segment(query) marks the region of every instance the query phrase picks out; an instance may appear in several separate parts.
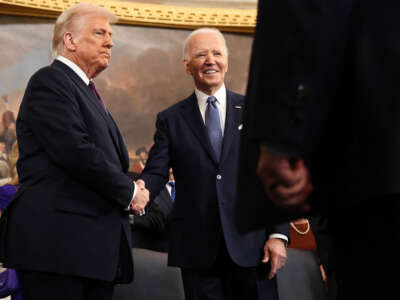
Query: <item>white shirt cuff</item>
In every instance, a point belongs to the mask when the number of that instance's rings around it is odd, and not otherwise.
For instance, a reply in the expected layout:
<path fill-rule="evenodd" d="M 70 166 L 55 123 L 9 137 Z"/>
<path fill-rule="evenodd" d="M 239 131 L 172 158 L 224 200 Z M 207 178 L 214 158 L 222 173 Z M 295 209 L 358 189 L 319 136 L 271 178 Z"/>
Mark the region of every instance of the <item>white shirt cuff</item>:
<path fill-rule="evenodd" d="M 274 234 L 270 234 L 269 237 L 269 239 L 273 238 L 277 238 L 282 240 L 286 242 L 287 244 L 289 240 L 287 236 L 283 234 L 275 233 Z"/>
<path fill-rule="evenodd" d="M 130 210 L 130 206 L 134 199 L 136 195 L 137 190 L 137 186 L 135 182 L 133 182 L 134 184 L 134 189 L 132 197 L 130 203 L 126 209 L 126 210 Z"/>

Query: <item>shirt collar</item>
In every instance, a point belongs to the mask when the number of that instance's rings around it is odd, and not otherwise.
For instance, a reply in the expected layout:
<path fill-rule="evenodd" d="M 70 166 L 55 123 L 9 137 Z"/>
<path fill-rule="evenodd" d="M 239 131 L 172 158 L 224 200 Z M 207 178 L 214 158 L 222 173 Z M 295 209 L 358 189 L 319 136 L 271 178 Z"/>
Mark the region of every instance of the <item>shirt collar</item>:
<path fill-rule="evenodd" d="M 217 102 L 220 106 L 225 107 L 226 105 L 226 88 L 224 83 L 212 96 L 214 96 L 217 100 Z M 205 107 L 207 104 L 207 100 L 210 95 L 208 95 L 196 88 L 195 89 L 195 94 L 197 98 L 199 106 L 201 107 Z"/>
<path fill-rule="evenodd" d="M 89 84 L 90 80 L 84 72 L 80 67 L 70 60 L 63 56 L 60 55 L 55 58 L 65 64 L 73 70 L 85 83 L 87 85 Z"/>

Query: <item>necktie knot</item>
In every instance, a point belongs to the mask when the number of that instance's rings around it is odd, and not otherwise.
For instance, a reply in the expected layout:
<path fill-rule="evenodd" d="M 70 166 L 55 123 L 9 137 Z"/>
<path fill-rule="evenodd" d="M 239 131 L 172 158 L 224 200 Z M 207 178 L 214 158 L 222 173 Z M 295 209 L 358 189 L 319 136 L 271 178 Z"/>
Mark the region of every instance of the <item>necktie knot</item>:
<path fill-rule="evenodd" d="M 216 97 L 212 96 L 211 96 L 207 98 L 207 103 L 213 105 L 215 108 L 216 106 L 216 101 L 217 101 Z"/>
<path fill-rule="evenodd" d="M 91 90 L 94 91 L 96 90 L 94 84 L 94 82 L 93 81 L 89 81 L 89 84 L 88 85 Z"/>
<path fill-rule="evenodd" d="M 90 88 L 90 89 L 95 95 L 105 110 L 106 110 L 106 107 L 101 97 L 97 91 L 95 85 L 93 81 L 89 81 L 88 87 Z"/>

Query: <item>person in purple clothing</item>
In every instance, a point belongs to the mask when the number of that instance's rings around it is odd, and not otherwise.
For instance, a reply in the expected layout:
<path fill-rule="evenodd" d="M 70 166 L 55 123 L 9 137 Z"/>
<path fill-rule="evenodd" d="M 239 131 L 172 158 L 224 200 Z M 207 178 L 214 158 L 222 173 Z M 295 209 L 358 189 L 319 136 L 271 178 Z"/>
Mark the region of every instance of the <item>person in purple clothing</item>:
<path fill-rule="evenodd" d="M 11 151 L 9 155 L 8 162 L 9 168 L 8 175 L 9 181 L 2 185 L 0 185 L 0 217 L 1 214 L 12 200 L 12 197 L 15 193 L 19 184 L 19 180 L 18 175 L 16 168 L 16 164 L 19 156 L 18 145 L 17 141 L 15 141 L 12 146 Z"/>
<path fill-rule="evenodd" d="M 2 213 L 6 208 L 12 200 L 13 196 L 16 192 L 19 184 L 18 173 L 17 175 L 16 165 L 18 158 L 19 154 L 17 141 L 15 141 L 12 146 L 8 161 L 9 167 L 9 175 L 10 181 L 5 184 L 0 186 L 0 218 Z M 11 296 L 11 300 L 22 300 L 22 293 L 19 284 L 17 275 L 14 269 L 6 269 L 0 276 L 0 283 L 3 277 L 8 277 L 7 287 L 3 286 L 0 289 L 0 296 L 2 297 Z"/>

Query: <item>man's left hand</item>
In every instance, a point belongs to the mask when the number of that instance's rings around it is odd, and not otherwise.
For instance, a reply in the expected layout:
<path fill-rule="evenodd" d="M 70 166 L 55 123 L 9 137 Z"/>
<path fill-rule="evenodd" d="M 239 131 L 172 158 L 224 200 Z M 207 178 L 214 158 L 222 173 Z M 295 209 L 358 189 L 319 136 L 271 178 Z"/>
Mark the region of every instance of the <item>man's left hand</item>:
<path fill-rule="evenodd" d="M 277 238 L 271 238 L 266 241 L 264 247 L 264 256 L 261 263 L 266 263 L 270 260 L 270 272 L 268 275 L 268 279 L 272 279 L 277 273 L 281 268 L 283 268 L 286 262 L 287 254 L 285 242 L 281 239 Z"/>

